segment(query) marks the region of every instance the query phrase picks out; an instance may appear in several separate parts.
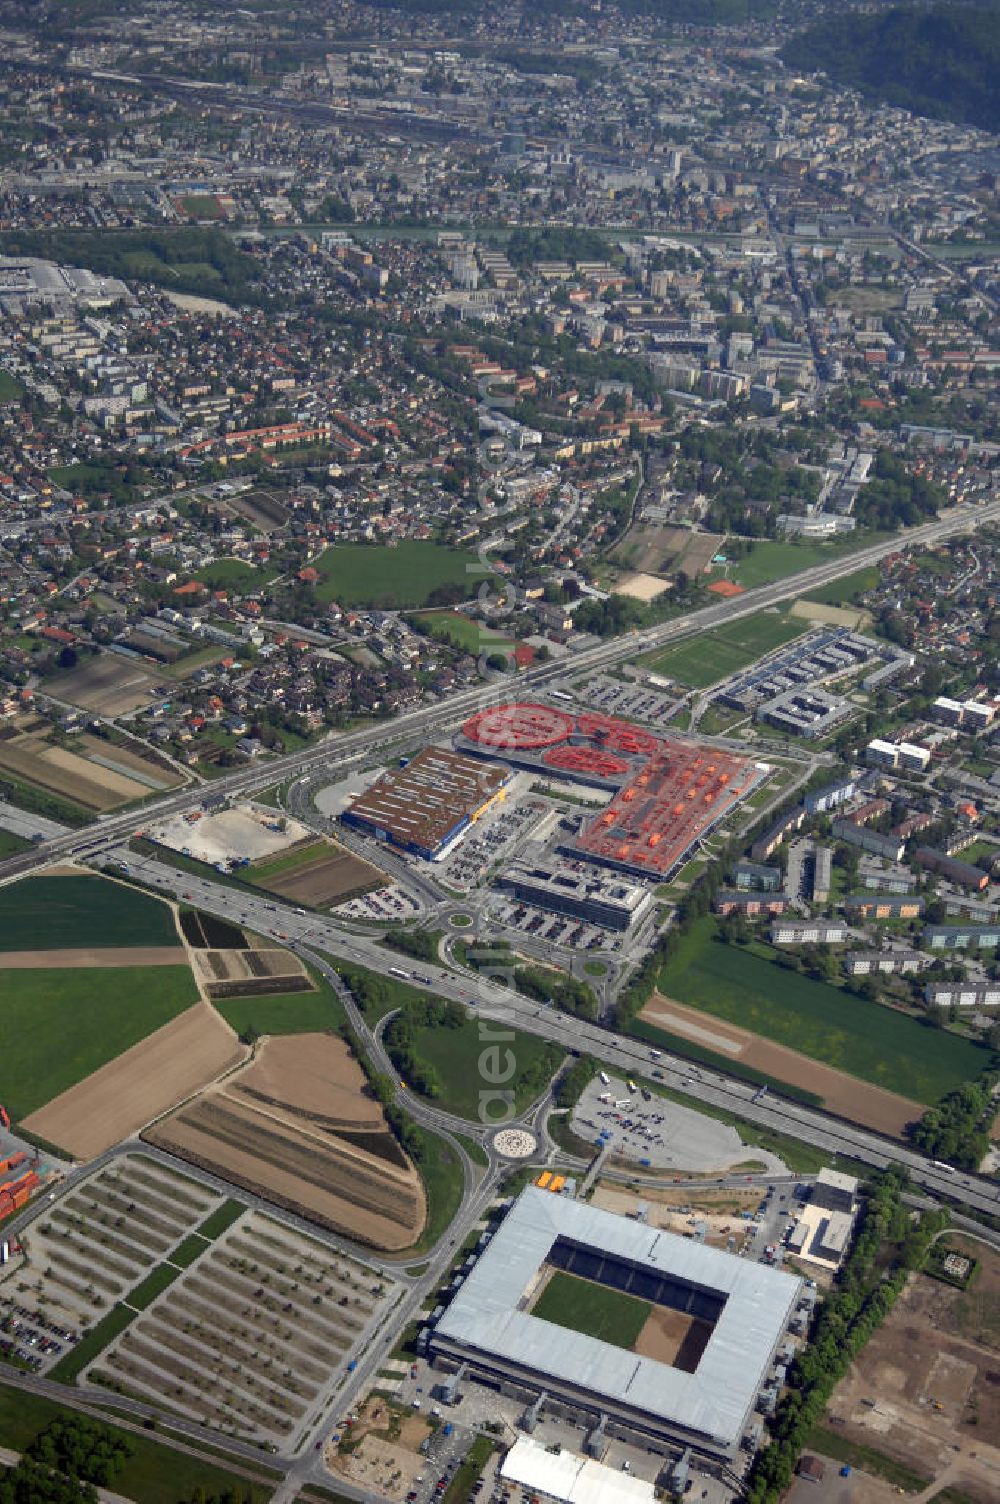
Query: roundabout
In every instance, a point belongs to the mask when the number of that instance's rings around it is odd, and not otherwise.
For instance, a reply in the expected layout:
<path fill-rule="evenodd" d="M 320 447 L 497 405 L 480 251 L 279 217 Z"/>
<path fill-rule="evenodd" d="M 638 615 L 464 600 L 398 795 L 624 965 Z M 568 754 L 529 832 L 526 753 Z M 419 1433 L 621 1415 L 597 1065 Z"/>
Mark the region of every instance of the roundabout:
<path fill-rule="evenodd" d="M 492 1147 L 497 1154 L 507 1159 L 516 1160 L 527 1159 L 537 1151 L 538 1141 L 534 1134 L 524 1128 L 508 1127 L 497 1131 L 492 1140 Z"/>

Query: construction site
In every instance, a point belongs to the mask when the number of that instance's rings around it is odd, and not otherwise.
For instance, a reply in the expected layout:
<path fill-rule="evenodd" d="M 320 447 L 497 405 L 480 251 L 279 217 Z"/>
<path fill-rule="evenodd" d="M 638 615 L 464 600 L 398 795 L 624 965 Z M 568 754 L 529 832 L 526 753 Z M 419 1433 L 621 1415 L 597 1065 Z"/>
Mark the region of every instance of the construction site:
<path fill-rule="evenodd" d="M 767 767 L 712 746 L 659 736 L 632 723 L 594 712 L 576 714 L 543 704 L 518 702 L 483 711 L 464 723 L 458 743 L 459 748 L 541 774 L 557 773 L 562 779 L 616 791 L 610 803 L 562 847 L 566 855 L 664 882 L 681 867 L 689 852 L 769 774 Z"/>

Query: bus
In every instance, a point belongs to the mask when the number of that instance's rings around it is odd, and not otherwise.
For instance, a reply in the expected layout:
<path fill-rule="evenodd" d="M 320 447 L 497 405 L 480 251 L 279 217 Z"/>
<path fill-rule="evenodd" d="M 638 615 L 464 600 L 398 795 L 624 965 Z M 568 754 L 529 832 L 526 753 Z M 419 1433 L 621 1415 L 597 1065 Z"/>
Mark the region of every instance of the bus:
<path fill-rule="evenodd" d="M 564 701 L 570 703 L 572 702 L 572 696 L 568 693 L 556 690 L 551 690 L 550 693 L 552 698 Z"/>
<path fill-rule="evenodd" d="M 947 1163 L 935 1159 L 931 1161 L 932 1167 L 944 1172 L 951 1174 L 956 1174 L 955 1167 Z"/>
<path fill-rule="evenodd" d="M 387 974 L 398 979 L 409 980 L 409 974 L 408 972 L 397 967 L 390 967 Z"/>

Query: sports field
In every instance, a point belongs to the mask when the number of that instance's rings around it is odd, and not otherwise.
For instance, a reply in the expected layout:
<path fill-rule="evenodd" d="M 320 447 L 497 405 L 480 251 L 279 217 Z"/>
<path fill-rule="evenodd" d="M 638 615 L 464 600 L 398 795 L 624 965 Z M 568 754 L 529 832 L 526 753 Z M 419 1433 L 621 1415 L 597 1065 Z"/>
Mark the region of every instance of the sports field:
<path fill-rule="evenodd" d="M 193 575 L 210 589 L 219 590 L 234 590 L 242 593 L 260 589 L 276 576 L 274 570 L 256 567 L 239 559 L 229 557 L 217 559 Z"/>
<path fill-rule="evenodd" d="M 553 1272 L 540 1297 L 531 1310 L 532 1316 L 628 1350 L 634 1350 L 637 1340 L 653 1309 L 651 1304 L 636 1297 L 558 1270 Z"/>
<path fill-rule="evenodd" d="M 4 1103 L 13 1119 L 20 1120 L 174 1018 L 199 999 L 188 965 L 155 967 L 95 968 L 81 970 L 49 969 L 0 972 L 0 1015 L 4 1023 L 3 1072 Z"/>
<path fill-rule="evenodd" d="M 866 1001 L 845 990 L 779 967 L 770 957 L 770 948 L 758 943 L 750 946 L 730 945 L 719 939 L 715 921 L 708 918 L 695 922 L 659 975 L 659 991 L 665 996 L 728 1021 L 846 1073 L 914 1101 L 933 1104 L 953 1088 L 979 1074 L 988 1062 L 988 1053 L 960 1036 L 922 1025 L 917 1020 Z"/>
<path fill-rule="evenodd" d="M 475 554 L 429 542 L 405 540 L 391 547 L 384 545 L 341 544 L 329 549 L 312 564 L 321 576 L 314 589 L 318 600 L 325 603 L 333 601 L 345 606 L 391 609 L 416 608 L 426 605 L 433 590 L 440 585 L 455 584 L 462 588 L 463 598 L 475 595 L 482 581 L 488 577 Z"/>
<path fill-rule="evenodd" d="M 169 906 L 128 886 L 92 876 L 34 876 L 0 888 L 0 951 L 119 948 L 126 947 L 181 946 Z"/>
<path fill-rule="evenodd" d="M 654 672 L 676 680 L 693 688 L 704 688 L 729 676 L 764 654 L 772 651 L 809 629 L 809 622 L 791 619 L 782 611 L 766 610 L 741 619 L 719 630 L 697 635 L 642 661 Z"/>

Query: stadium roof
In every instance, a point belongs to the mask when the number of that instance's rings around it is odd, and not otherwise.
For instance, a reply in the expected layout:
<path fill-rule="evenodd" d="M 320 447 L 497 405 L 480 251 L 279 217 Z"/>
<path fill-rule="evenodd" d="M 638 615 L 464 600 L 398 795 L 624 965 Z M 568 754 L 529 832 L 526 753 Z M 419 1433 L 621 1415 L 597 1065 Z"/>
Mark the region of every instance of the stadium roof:
<path fill-rule="evenodd" d="M 542 1383 L 559 1381 L 592 1394 L 599 1403 L 640 1412 L 667 1427 L 673 1424 L 730 1448 L 737 1443 L 776 1346 L 790 1316 L 801 1284 L 799 1278 L 564 1197 L 529 1187 L 522 1194 L 439 1321 L 435 1335 L 466 1349 L 534 1371 Z M 518 1307 L 535 1275 L 559 1237 L 719 1294 L 725 1302 L 694 1373 L 543 1320 Z"/>

